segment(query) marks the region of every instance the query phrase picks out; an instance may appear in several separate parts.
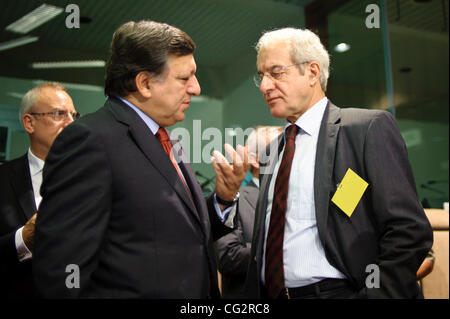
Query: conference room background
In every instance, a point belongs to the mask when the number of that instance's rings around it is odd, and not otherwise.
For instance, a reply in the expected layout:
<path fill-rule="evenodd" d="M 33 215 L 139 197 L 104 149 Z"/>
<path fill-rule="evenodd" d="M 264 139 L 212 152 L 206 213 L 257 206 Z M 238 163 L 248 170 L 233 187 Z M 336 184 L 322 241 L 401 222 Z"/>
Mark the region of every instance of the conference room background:
<path fill-rule="evenodd" d="M 253 84 L 253 76 L 256 70 L 256 52 L 253 46 L 264 31 L 282 27 L 309 28 L 319 34 L 331 56 L 331 65 L 327 96 L 337 106 L 387 110 L 395 115 L 407 146 L 420 200 L 425 207 L 441 208 L 449 198 L 449 94 L 449 65 L 448 0 L 387 0 L 383 1 L 339 0 L 140 0 L 133 1 L 113 0 L 44 1 L 48 5 L 62 9 L 54 18 L 29 31 L 17 32 L 7 29 L 9 25 L 45 3 L 37 0 L 2 0 L 0 14 L 0 162 L 16 158 L 24 154 L 29 146 L 28 137 L 20 122 L 18 112 L 21 99 L 27 90 L 44 81 L 59 81 L 66 85 L 77 110 L 84 115 L 95 111 L 103 105 L 105 98 L 103 91 L 104 69 L 101 62 L 106 60 L 112 35 L 115 29 L 126 21 L 148 19 L 171 24 L 187 32 L 197 44 L 195 55 L 198 69 L 197 76 L 202 89 L 201 95 L 193 99 L 184 121 L 170 128 L 186 128 L 190 133 L 190 148 L 193 144 L 195 125 L 201 124 L 201 130 L 217 127 L 225 138 L 233 139 L 236 131 L 258 125 L 284 125 L 283 120 L 272 118 L 258 88 Z M 214 171 L 209 163 L 203 162 L 191 164 L 206 192 L 213 187 Z M 58 62 L 93 61 L 90 67 L 57 67 L 36 62 Z M 12 45 L 16 40 L 24 40 L 24 44 L 16 46 Z M 209 139 L 194 142 L 206 146 Z"/>

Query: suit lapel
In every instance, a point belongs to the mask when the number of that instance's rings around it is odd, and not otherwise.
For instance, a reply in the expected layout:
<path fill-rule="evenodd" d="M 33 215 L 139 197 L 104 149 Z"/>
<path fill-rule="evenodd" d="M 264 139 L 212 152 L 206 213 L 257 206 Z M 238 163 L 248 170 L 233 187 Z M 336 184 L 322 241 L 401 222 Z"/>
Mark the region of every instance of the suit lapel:
<path fill-rule="evenodd" d="M 117 120 L 129 126 L 130 135 L 146 157 L 153 165 L 165 178 L 169 184 L 175 191 L 187 206 L 196 219 L 199 219 L 196 209 L 185 187 L 172 163 L 162 148 L 159 142 L 146 125 L 133 110 L 118 100 L 114 99 L 109 99 L 109 106 Z"/>
<path fill-rule="evenodd" d="M 197 212 L 196 216 L 200 218 L 202 227 L 205 234 L 208 239 L 209 235 L 208 227 L 209 223 L 208 210 L 205 204 L 203 192 L 195 177 L 195 173 L 193 171 L 186 154 L 182 148 L 179 148 L 179 152 L 182 154 L 179 158 L 179 165 L 191 193 L 194 202 L 193 204 L 191 199 L 190 202 L 191 204 L 195 205 L 196 210 L 193 211 Z M 176 141 L 174 149 L 182 145 L 179 141 Z M 176 153 L 175 155 L 176 159 L 178 156 Z"/>
<path fill-rule="evenodd" d="M 267 202 L 269 186 L 272 178 L 274 169 L 284 144 L 284 136 L 282 133 L 280 136 L 269 144 L 269 154 L 263 154 L 260 157 L 260 172 L 261 176 L 260 183 L 260 190 L 257 202 L 254 230 L 258 237 L 256 251 L 256 259 L 259 267 L 261 267 L 261 261 L 263 249 L 264 235 L 265 223 L 267 207 Z"/>
<path fill-rule="evenodd" d="M 262 176 L 260 183 L 260 194 L 264 194 L 265 197 L 258 196 L 260 200 L 267 199 L 267 193 L 276 163 L 278 162 L 279 156 L 284 144 L 283 133 L 276 140 L 269 145 L 269 154 L 263 154 L 260 158 L 260 173 Z M 267 206 L 267 200 L 265 200 L 265 206 Z"/>
<path fill-rule="evenodd" d="M 330 197 L 330 192 L 334 189 L 332 176 L 333 172 L 336 143 L 340 126 L 340 109 L 335 106 L 329 101 L 322 120 L 318 138 L 316 155 L 314 179 L 314 195 L 315 201 L 316 217 L 320 239 L 324 246 L 326 242 L 325 240 L 327 232 L 327 221 Z"/>
<path fill-rule="evenodd" d="M 20 205 L 24 213 L 26 220 L 30 219 L 37 211 L 35 202 L 30 173 L 27 154 L 25 154 L 12 169 L 12 175 L 11 183 L 14 190 L 18 199 Z"/>
<path fill-rule="evenodd" d="M 191 193 L 194 203 L 189 199 L 190 204 L 195 205 L 196 210 L 192 210 L 198 213 L 197 217 L 199 217 L 203 221 L 203 225 L 205 226 L 205 222 L 209 220 L 207 216 L 207 209 L 205 204 L 204 206 L 204 198 L 202 190 L 195 177 L 195 173 L 194 173 L 190 164 L 190 160 L 187 155 L 182 146 L 181 142 L 176 138 L 171 138 L 173 145 L 173 149 L 174 155 L 177 161 L 185 179 Z M 188 194 L 183 185 L 186 195 Z M 205 231 L 206 235 L 209 232 Z M 194 209 L 194 206 L 191 207 Z"/>

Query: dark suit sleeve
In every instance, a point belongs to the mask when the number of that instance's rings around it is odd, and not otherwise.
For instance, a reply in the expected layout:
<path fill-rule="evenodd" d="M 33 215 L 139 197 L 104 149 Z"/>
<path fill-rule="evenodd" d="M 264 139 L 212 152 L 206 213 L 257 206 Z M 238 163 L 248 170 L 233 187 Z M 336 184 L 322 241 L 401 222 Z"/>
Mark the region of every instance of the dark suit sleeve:
<path fill-rule="evenodd" d="M 16 230 L 7 234 L 0 236 L 0 254 L 1 258 L 0 269 L 0 273 L 5 276 L 12 271 L 15 267 L 19 267 L 20 265 L 15 244 L 15 236 Z"/>
<path fill-rule="evenodd" d="M 215 244 L 215 250 L 218 262 L 219 271 L 223 274 L 228 275 L 246 275 L 251 247 L 251 243 L 246 243 L 243 234 L 242 222 L 238 218 L 237 228 L 228 234 L 217 240 Z"/>
<path fill-rule="evenodd" d="M 111 197 L 111 171 L 101 139 L 80 123 L 75 122 L 64 129 L 55 141 L 46 159 L 41 190 L 43 198 L 37 218 L 35 236 L 35 246 L 33 254 L 33 269 L 35 281 L 39 290 L 44 297 L 57 298 L 66 298 L 80 296 L 88 290 L 93 274 L 96 270 L 100 247 L 104 238 L 110 213 Z M 70 265 L 74 265 L 80 269 L 80 288 L 67 288 L 66 279 L 72 283 L 76 283 L 75 278 L 68 275 L 76 275 L 76 271 L 65 268 Z"/>
<path fill-rule="evenodd" d="M 408 160 L 407 149 L 394 118 L 387 112 L 381 112 L 371 121 L 365 141 L 364 160 L 370 183 L 368 190 L 372 198 L 374 219 L 380 232 L 378 260 L 376 262 L 380 271 L 380 288 L 365 288 L 368 298 L 412 298 L 417 296 L 416 272 L 432 245 L 433 238 L 431 227 L 419 201 L 411 167 Z"/>
<path fill-rule="evenodd" d="M 212 240 L 215 241 L 220 238 L 227 234 L 233 230 L 233 228 L 227 227 L 221 220 L 217 214 L 214 204 L 214 191 L 213 193 L 209 195 L 206 199 L 207 206 L 211 227 L 211 232 Z M 233 223 L 236 228 L 238 212 L 237 211 L 234 217 Z"/>
<path fill-rule="evenodd" d="M 7 276 L 16 270 L 14 269 L 20 266 L 20 265 L 15 244 L 15 237 L 16 231 L 22 226 L 18 225 L 13 230 L 11 227 L 12 220 L 16 220 L 20 214 L 17 209 L 18 202 L 15 206 L 13 202 L 16 196 L 13 192 L 10 183 L 10 177 L 6 169 L 10 169 L 5 166 L 0 168 L 0 194 L 2 197 L 0 204 L 0 269 L 1 277 Z"/>

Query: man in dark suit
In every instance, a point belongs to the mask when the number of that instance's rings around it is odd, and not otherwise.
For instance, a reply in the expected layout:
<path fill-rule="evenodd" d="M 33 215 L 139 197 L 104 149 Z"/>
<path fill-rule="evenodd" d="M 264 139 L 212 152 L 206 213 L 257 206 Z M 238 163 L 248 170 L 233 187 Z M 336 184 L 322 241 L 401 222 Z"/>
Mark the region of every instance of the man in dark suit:
<path fill-rule="evenodd" d="M 285 134 L 271 144 L 269 154 L 260 170 L 260 193 L 257 204 L 251 255 L 246 291 L 248 297 L 285 298 L 420 298 L 422 294 L 416 282 L 416 272 L 432 244 L 432 230 L 417 197 L 413 175 L 408 159 L 406 147 L 394 118 L 388 112 L 377 110 L 341 109 L 332 104 L 325 96 L 329 64 L 328 54 L 315 34 L 308 30 L 287 28 L 263 34 L 256 47 L 258 73 L 255 78 L 273 117 L 286 118 Z"/>
<path fill-rule="evenodd" d="M 195 75 L 194 42 L 186 33 L 170 25 L 150 21 L 127 22 L 114 33 L 107 65 L 105 93 L 109 96 L 103 108 L 68 127 L 56 140 L 47 158 L 42 189 L 43 200 L 37 220 L 33 263 L 35 280 L 39 290 L 45 297 L 64 298 L 78 297 L 87 298 L 212 298 L 219 297 L 216 266 L 212 247 L 212 241 L 232 230 L 230 222 L 235 210 L 232 206 L 247 166 L 245 152 L 242 146 L 228 153 L 235 160 L 233 165 L 223 162 L 224 156 L 215 152 L 213 163 L 216 173 L 216 192 L 205 201 L 201 189 L 189 164 L 189 160 L 178 143 L 172 145 L 165 128 L 183 120 L 193 95 L 200 95 L 200 87 Z"/>
<path fill-rule="evenodd" d="M 259 191 L 259 159 L 258 154 L 264 150 L 270 141 L 279 136 L 283 132 L 283 128 L 278 126 L 257 126 L 248 137 L 246 144 L 249 156 L 250 171 L 253 177 L 247 185 L 240 187 L 239 194 L 238 208 L 239 212 L 236 229 L 216 241 L 215 246 L 218 268 L 222 276 L 222 297 L 229 299 L 236 299 L 244 297 L 243 292 L 250 255 L 251 245 L 256 204 Z"/>
<path fill-rule="evenodd" d="M 42 168 L 51 145 L 58 134 L 77 117 L 73 103 L 64 86 L 54 82 L 47 82 L 37 86 L 26 93 L 23 98 L 20 111 L 20 116 L 24 127 L 30 138 L 30 147 L 27 153 L 21 157 L 6 163 L 0 166 L 0 247 L 1 295 L 7 298 L 33 298 L 37 296 L 32 277 L 31 263 L 35 220 L 37 208 L 41 200 L 39 192 L 42 179 Z"/>

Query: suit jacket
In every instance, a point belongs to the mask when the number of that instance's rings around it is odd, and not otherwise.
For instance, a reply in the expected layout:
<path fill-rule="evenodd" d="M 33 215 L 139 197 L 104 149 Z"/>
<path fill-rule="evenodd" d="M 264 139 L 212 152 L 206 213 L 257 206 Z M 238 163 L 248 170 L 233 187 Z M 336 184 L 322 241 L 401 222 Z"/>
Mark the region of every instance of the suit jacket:
<path fill-rule="evenodd" d="M 103 108 L 69 125 L 56 139 L 46 159 L 41 190 L 43 196 L 37 221 L 33 265 L 36 284 L 45 297 L 68 298 L 73 297 L 106 298 L 197 298 L 218 297 L 217 273 L 211 241 L 231 230 L 222 224 L 214 210 L 211 198 L 206 203 L 192 170 L 185 158 L 180 166 L 193 197 L 192 201 L 170 160 L 156 138 L 138 115 L 133 110 L 118 99 L 109 98 Z M 71 287 L 76 286 L 77 266 L 80 274 L 79 288 L 66 288 L 66 279 Z"/>
<path fill-rule="evenodd" d="M 222 275 L 222 294 L 224 298 L 242 298 L 247 269 L 250 257 L 251 244 L 253 232 L 253 227 L 256 203 L 259 190 L 252 181 L 252 186 L 243 186 L 240 190 L 240 197 L 238 203 L 238 207 L 239 213 L 237 223 L 237 228 L 233 231 L 219 239 L 215 243 L 215 248 L 217 259 L 218 268 Z"/>
<path fill-rule="evenodd" d="M 416 272 L 432 245 L 432 230 L 417 196 L 413 174 L 409 163 L 405 144 L 400 134 L 395 120 L 390 113 L 383 111 L 346 108 L 342 110 L 329 102 L 324 113 L 319 133 L 315 165 L 314 182 L 315 211 L 319 236 L 329 263 L 342 272 L 349 280 L 361 297 L 376 298 L 410 298 L 421 297 L 421 293 L 416 281 Z M 260 282 L 268 190 L 273 170 L 283 143 L 282 135 L 279 140 L 271 143 L 269 159 L 264 160 L 268 166 L 260 169 L 260 193 L 256 209 L 255 226 L 246 292 L 248 297 L 259 297 L 263 288 Z M 350 218 L 330 200 L 349 167 L 366 181 L 369 185 Z M 370 283 L 375 273 L 366 266 L 374 264 L 379 267 L 380 288 L 366 288 L 366 278 Z"/>
<path fill-rule="evenodd" d="M 36 209 L 27 153 L 24 156 L 0 165 L 0 281 L 0 296 L 13 299 L 38 297 L 33 281 L 31 266 L 31 261 L 19 262 L 18 256 L 15 244 L 15 237 L 16 231 L 26 223 L 36 212 Z"/>

